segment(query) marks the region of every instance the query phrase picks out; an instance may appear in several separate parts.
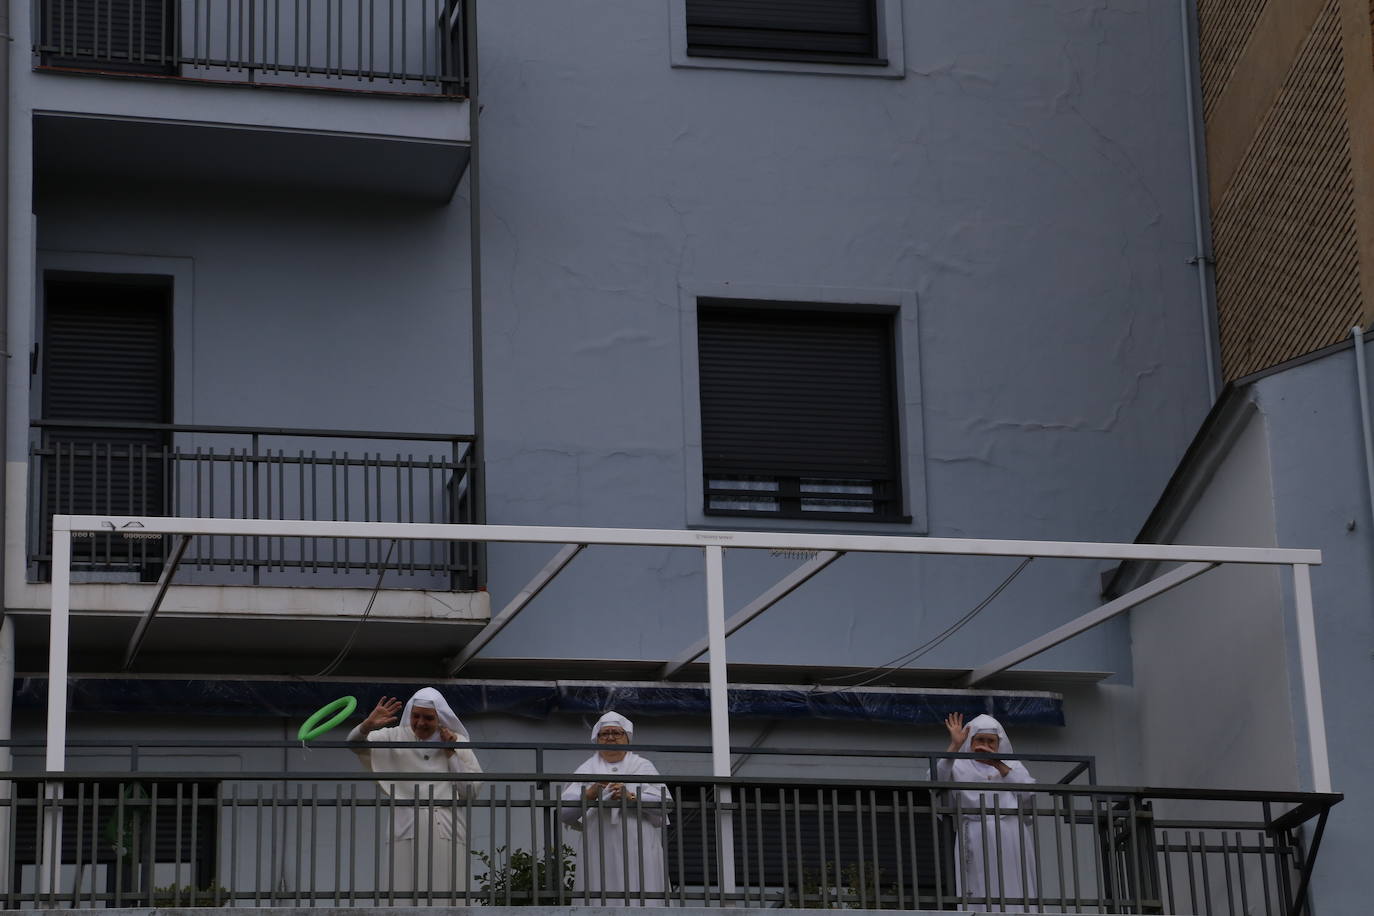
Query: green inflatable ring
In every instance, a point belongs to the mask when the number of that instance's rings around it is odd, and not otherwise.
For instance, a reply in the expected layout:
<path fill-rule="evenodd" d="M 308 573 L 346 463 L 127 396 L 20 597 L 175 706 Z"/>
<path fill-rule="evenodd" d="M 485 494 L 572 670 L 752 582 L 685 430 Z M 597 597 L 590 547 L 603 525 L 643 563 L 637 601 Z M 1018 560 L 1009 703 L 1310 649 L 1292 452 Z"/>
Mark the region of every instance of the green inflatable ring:
<path fill-rule="evenodd" d="M 354 711 L 358 702 L 354 696 L 344 696 L 333 701 L 312 714 L 300 727 L 297 737 L 303 741 L 313 740 L 326 733 L 347 719 Z"/>

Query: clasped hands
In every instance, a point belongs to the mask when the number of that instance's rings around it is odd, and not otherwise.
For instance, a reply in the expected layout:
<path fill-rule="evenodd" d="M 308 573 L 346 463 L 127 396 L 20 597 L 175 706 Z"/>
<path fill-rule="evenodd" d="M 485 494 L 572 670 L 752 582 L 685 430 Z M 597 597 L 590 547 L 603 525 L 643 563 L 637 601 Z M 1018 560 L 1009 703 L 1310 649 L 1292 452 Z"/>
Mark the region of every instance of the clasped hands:
<path fill-rule="evenodd" d="M 609 789 L 608 799 L 613 800 L 619 800 L 623 797 L 627 801 L 633 802 L 637 799 L 637 795 L 626 787 L 624 783 L 618 783 L 597 782 L 588 785 L 584 793 L 584 798 L 589 801 L 598 799 L 603 791 Z"/>

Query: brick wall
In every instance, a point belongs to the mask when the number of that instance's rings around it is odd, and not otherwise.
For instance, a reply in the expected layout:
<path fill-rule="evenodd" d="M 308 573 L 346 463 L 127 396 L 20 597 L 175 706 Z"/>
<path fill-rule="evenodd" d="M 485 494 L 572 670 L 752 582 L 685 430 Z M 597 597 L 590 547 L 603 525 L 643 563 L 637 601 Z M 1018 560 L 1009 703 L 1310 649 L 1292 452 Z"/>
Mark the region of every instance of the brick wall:
<path fill-rule="evenodd" d="M 1339 0 L 1328 0 L 1301 46 L 1273 104 L 1257 126 L 1242 162 L 1214 208 L 1212 224 L 1222 371 L 1225 379 L 1234 379 L 1341 340 L 1362 315 L 1358 239 L 1351 168 L 1350 138 L 1343 74 Z M 1238 35 L 1253 2 L 1236 0 L 1229 5 L 1235 15 L 1224 17 L 1230 28 L 1212 30 L 1212 39 Z M 1213 61 L 1240 54 L 1213 52 Z M 1214 62 L 1214 82 L 1223 65 Z"/>

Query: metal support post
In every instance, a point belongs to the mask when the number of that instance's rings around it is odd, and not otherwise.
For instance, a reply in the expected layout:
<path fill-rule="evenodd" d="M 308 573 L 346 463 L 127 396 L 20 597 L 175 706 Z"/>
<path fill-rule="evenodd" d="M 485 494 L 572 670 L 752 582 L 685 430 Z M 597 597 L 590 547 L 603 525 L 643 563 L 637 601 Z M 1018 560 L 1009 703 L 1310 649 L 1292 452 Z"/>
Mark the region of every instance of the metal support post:
<path fill-rule="evenodd" d="M 65 771 L 69 636 L 71 533 L 65 519 L 60 525 L 55 520 L 53 529 L 47 732 L 45 769 L 52 773 Z M 61 783 L 48 783 L 44 791 L 48 801 L 44 815 L 44 843 L 40 851 L 38 886 L 41 893 L 51 893 L 61 865 L 62 833 L 61 811 L 57 804 L 62 792 Z"/>
<path fill-rule="evenodd" d="M 1312 790 L 1318 792 L 1332 792 L 1326 736 L 1310 579 L 1310 567 L 1306 564 L 1292 564 L 1295 601 L 1295 611 L 1301 685 L 1303 694 L 1311 771 Z"/>
<path fill-rule="evenodd" d="M 723 547 L 707 545 L 704 549 L 706 565 L 710 696 L 712 751 L 712 774 L 717 777 L 731 777 L 730 738 L 723 574 Z M 729 788 L 717 787 L 716 791 L 719 846 L 718 845 L 719 883 L 722 894 L 734 894 L 735 878 L 732 817 L 731 812 L 732 794 Z"/>

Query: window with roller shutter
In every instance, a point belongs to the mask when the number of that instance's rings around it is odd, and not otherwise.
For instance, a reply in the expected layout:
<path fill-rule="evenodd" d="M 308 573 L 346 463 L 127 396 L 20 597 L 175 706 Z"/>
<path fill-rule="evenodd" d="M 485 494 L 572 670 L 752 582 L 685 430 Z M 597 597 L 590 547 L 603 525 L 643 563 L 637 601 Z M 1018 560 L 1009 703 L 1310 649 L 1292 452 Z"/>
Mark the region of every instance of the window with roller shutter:
<path fill-rule="evenodd" d="M 710 514 L 903 522 L 895 373 L 894 315 L 798 303 L 784 307 L 701 298 L 698 302 L 698 351 L 705 513 Z"/>
<path fill-rule="evenodd" d="M 51 273 L 45 277 L 44 330 L 40 349 L 42 404 L 45 454 L 40 518 L 56 514 L 165 515 L 168 433 L 155 427 L 171 420 L 170 278 L 149 276 L 91 276 Z M 125 544 L 104 544 L 105 536 L 82 539 L 73 543 L 74 563 L 129 553 Z M 157 565 L 140 558 L 125 564 L 145 577 L 157 574 Z M 61 427 L 62 420 L 112 423 L 111 427 Z"/>
<path fill-rule="evenodd" d="M 887 65 L 879 49 L 876 0 L 686 0 L 686 52 L 689 56 L 831 63 Z"/>

